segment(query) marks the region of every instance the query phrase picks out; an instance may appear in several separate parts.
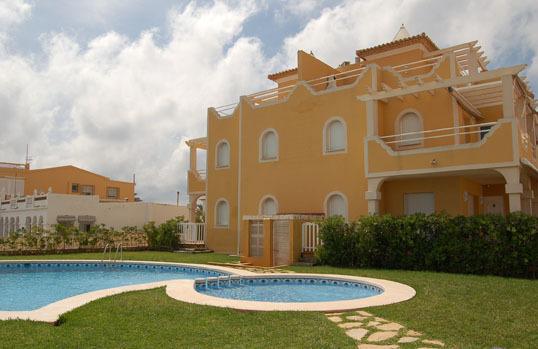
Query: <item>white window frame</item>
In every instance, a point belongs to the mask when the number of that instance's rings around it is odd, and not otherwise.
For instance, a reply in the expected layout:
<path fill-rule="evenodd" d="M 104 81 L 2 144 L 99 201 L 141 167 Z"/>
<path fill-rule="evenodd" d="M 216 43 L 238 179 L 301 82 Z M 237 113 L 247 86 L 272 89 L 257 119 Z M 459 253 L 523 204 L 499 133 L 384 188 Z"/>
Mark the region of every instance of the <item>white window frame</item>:
<path fill-rule="evenodd" d="M 230 168 L 231 158 L 231 148 L 230 143 L 225 139 L 223 139 L 218 142 L 217 143 L 215 147 L 215 169 L 219 170 L 220 169 L 228 169 Z M 228 164 L 226 165 L 219 166 L 219 157 L 218 159 L 219 153 L 219 148 L 222 144 L 227 144 L 228 148 Z"/>
<path fill-rule="evenodd" d="M 324 125 L 323 130 L 323 155 L 329 155 L 347 153 L 348 145 L 348 140 L 347 125 L 343 118 L 336 116 L 337 117 L 332 117 L 327 120 Z M 341 123 L 343 127 L 344 131 L 344 148 L 342 149 L 332 151 L 328 149 L 328 142 L 327 135 L 329 126 L 336 121 Z"/>
<path fill-rule="evenodd" d="M 418 132 L 424 131 L 424 120 L 420 112 L 413 108 L 409 108 L 400 112 L 397 117 L 395 121 L 395 134 L 400 135 L 403 133 L 402 129 L 402 125 L 401 123 L 404 116 L 411 113 L 417 115 L 420 124 L 420 128 Z M 398 139 L 397 148 L 400 149 L 407 149 L 421 147 L 425 144 L 423 139 L 416 141 L 412 143 L 405 144 L 406 141 L 400 136 Z M 417 133 L 415 138 L 420 138 L 421 134 Z M 422 133 L 422 138 L 425 136 Z"/>
<path fill-rule="evenodd" d="M 275 196 L 269 194 L 262 197 L 259 202 L 258 209 L 259 215 L 263 215 L 263 206 L 265 201 L 269 199 L 271 199 L 274 201 L 276 210 L 276 214 L 278 214 L 279 206 L 278 200 L 275 197 Z"/>
<path fill-rule="evenodd" d="M 279 160 L 279 150 L 280 152 L 279 136 L 278 132 L 273 128 L 269 128 L 264 130 L 261 134 L 259 138 L 259 162 L 261 163 L 270 162 L 274 162 Z M 263 142 L 265 135 L 270 132 L 273 132 L 275 136 L 276 140 L 276 157 L 274 158 L 266 158 L 268 159 L 263 158 Z"/>
<path fill-rule="evenodd" d="M 214 219 L 214 227 L 217 228 L 229 228 L 230 224 L 230 215 L 231 217 L 230 210 L 230 206 L 228 201 L 224 198 L 220 198 L 215 202 Z M 222 202 L 226 203 L 228 211 L 228 219 L 227 225 L 223 225 L 219 224 L 219 218 L 218 220 L 219 215 L 218 208 L 220 202 Z"/>
<path fill-rule="evenodd" d="M 347 222 L 349 213 L 349 208 L 348 201 L 346 195 L 339 191 L 333 191 L 326 195 L 324 202 L 324 208 L 325 216 L 329 218 L 328 210 L 328 206 L 329 200 L 332 196 L 337 195 L 341 196 L 343 198 L 345 205 L 345 213 L 344 218 Z"/>
<path fill-rule="evenodd" d="M 411 215 L 415 213 L 409 213 L 407 212 L 409 208 L 407 200 L 412 195 L 431 194 L 433 198 L 433 208 L 432 213 L 436 213 L 436 197 L 435 192 L 428 192 L 424 191 L 426 192 L 404 192 L 403 199 L 403 214 L 406 215 Z M 424 213 L 427 214 L 432 214 L 430 213 Z"/>

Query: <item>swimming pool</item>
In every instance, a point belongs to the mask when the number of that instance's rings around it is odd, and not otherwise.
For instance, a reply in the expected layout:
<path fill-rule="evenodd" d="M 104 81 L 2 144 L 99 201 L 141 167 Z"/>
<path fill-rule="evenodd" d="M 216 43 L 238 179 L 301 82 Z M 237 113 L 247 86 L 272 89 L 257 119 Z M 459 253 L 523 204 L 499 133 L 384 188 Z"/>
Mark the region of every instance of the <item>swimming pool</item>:
<path fill-rule="evenodd" d="M 188 266 L 135 263 L 63 262 L 26 262 L 24 263 L 0 263 L 0 311 L 25 311 L 34 310 L 63 299 L 88 292 L 128 285 L 142 284 L 159 281 L 182 279 L 194 279 L 204 277 L 213 277 L 227 274 L 213 270 Z"/>
<path fill-rule="evenodd" d="M 371 284 L 342 280 L 338 280 L 320 277 L 303 277 L 299 278 L 289 277 L 243 278 L 233 278 L 219 278 L 219 282 L 214 278 L 208 282 L 197 281 L 196 286 L 196 290 L 203 294 L 216 297 L 239 300 L 266 302 L 327 302 L 358 299 L 380 295 L 384 291 L 380 288 Z"/>

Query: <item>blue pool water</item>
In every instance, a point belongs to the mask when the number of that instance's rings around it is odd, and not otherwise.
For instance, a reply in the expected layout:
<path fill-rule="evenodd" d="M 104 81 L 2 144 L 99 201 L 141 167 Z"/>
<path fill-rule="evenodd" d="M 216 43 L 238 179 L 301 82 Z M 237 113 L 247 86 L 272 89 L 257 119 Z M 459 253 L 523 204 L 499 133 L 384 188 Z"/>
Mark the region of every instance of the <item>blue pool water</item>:
<path fill-rule="evenodd" d="M 6 264 L 0 263 L 0 311 L 12 311 L 33 310 L 62 299 L 76 295 L 92 291 L 128 285 L 138 284 L 175 279 L 193 279 L 225 275 L 216 271 L 178 266 L 120 263 L 112 264 L 90 263 L 14 263 Z"/>
<path fill-rule="evenodd" d="M 271 302 L 319 302 L 349 300 L 374 296 L 383 293 L 382 289 L 374 286 L 355 282 L 343 281 L 321 278 L 283 278 L 270 277 L 266 278 L 253 278 L 240 280 L 234 280 L 230 283 L 226 280 L 221 279 L 218 286 L 213 280 L 206 286 L 203 282 L 195 284 L 198 292 L 212 296 L 240 300 L 260 301 Z"/>

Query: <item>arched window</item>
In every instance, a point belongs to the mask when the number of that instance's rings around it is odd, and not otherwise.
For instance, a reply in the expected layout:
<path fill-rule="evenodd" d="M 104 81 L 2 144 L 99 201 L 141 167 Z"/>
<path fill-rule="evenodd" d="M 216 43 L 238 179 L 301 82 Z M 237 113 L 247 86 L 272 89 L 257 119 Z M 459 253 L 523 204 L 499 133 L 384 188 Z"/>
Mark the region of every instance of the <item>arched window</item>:
<path fill-rule="evenodd" d="M 270 129 L 263 132 L 260 139 L 260 160 L 263 161 L 277 160 L 278 158 L 279 145 L 278 144 L 278 136 L 275 130 Z"/>
<path fill-rule="evenodd" d="M 326 123 L 324 130 L 324 152 L 327 153 L 338 152 L 345 151 L 347 147 L 347 133 L 346 126 L 343 120 L 339 118 L 333 118 Z"/>
<path fill-rule="evenodd" d="M 326 215 L 329 217 L 338 215 L 342 216 L 347 219 L 347 200 L 342 194 L 338 193 L 330 193 L 326 200 Z"/>
<path fill-rule="evenodd" d="M 401 134 L 400 139 L 400 146 L 418 145 L 422 143 L 421 139 L 424 135 L 420 132 L 423 130 L 422 126 L 422 122 L 420 117 L 417 113 L 413 112 L 407 112 L 400 117 L 398 122 L 399 132 Z"/>
<path fill-rule="evenodd" d="M 216 167 L 218 168 L 229 167 L 230 165 L 230 148 L 229 144 L 226 140 L 222 140 L 217 144 L 216 149 Z"/>
<path fill-rule="evenodd" d="M 229 224 L 229 206 L 227 201 L 223 199 L 217 200 L 215 212 L 216 210 L 215 217 L 215 225 L 221 227 L 227 227 Z"/>
<path fill-rule="evenodd" d="M 263 198 L 260 204 L 260 214 L 263 215 L 273 215 L 277 214 L 278 208 L 277 202 L 276 201 L 273 197 L 269 196 Z"/>

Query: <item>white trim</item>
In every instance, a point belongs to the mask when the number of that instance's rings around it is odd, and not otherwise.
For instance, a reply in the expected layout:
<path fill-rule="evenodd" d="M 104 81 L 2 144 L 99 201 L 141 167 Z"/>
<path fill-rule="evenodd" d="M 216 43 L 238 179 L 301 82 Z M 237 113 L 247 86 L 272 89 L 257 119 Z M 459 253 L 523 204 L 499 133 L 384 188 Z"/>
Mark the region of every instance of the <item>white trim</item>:
<path fill-rule="evenodd" d="M 348 142 L 347 125 L 345 121 L 342 117 L 338 116 L 336 116 L 329 118 L 325 123 L 323 129 L 323 140 L 322 147 L 323 145 L 322 154 L 325 155 L 330 155 L 347 153 L 348 146 Z M 344 144 L 344 149 L 332 151 L 327 151 L 327 129 L 330 124 L 334 122 L 334 121 L 338 121 L 341 122 L 344 129 L 344 137 L 345 135 Z"/>
<path fill-rule="evenodd" d="M 279 160 L 280 146 L 279 134 L 278 133 L 275 128 L 267 128 L 262 131 L 259 137 L 258 145 L 259 153 L 258 159 L 259 163 L 274 162 Z M 276 157 L 274 158 L 264 159 L 263 156 L 263 139 L 265 135 L 270 132 L 273 132 L 276 138 Z"/>
<path fill-rule="evenodd" d="M 346 195 L 339 191 L 333 191 L 329 193 L 325 196 L 324 203 L 324 212 L 326 217 L 329 217 L 327 209 L 329 208 L 327 206 L 329 198 L 334 195 L 338 195 L 342 197 L 344 201 L 345 205 L 345 210 L 346 210 L 344 218 L 347 222 L 349 215 L 349 207 L 347 197 Z"/>
<path fill-rule="evenodd" d="M 420 130 L 416 132 L 424 132 L 424 119 L 420 112 L 413 108 L 406 108 L 398 114 L 395 120 L 394 130 L 398 132 L 395 132 L 395 134 L 400 134 L 404 133 L 401 129 L 401 118 L 407 114 L 415 114 L 419 118 L 420 126 Z M 397 146 L 398 149 L 407 149 L 419 147 L 423 147 L 425 141 L 421 140 L 418 142 L 406 145 L 398 143 Z"/>
<path fill-rule="evenodd" d="M 258 212 L 260 216 L 264 216 L 262 211 L 263 207 L 263 203 L 268 199 L 272 199 L 274 201 L 276 209 L 276 214 L 278 214 L 279 209 L 279 205 L 278 201 L 274 195 L 270 194 L 265 194 L 260 200 L 258 206 Z"/>
<path fill-rule="evenodd" d="M 215 150 L 215 169 L 217 170 L 228 169 L 230 168 L 231 160 L 231 148 L 230 144 L 227 139 L 221 139 L 216 143 Z M 225 166 L 219 166 L 218 164 L 219 146 L 225 142 L 228 146 L 228 164 Z"/>
<path fill-rule="evenodd" d="M 215 201 L 214 208 L 214 228 L 221 229 L 225 229 L 229 228 L 230 224 L 230 215 L 231 211 L 230 209 L 230 205 L 227 199 L 221 197 Z M 218 222 L 218 204 L 221 202 L 225 202 L 227 206 L 228 210 L 228 225 L 219 225 Z"/>

